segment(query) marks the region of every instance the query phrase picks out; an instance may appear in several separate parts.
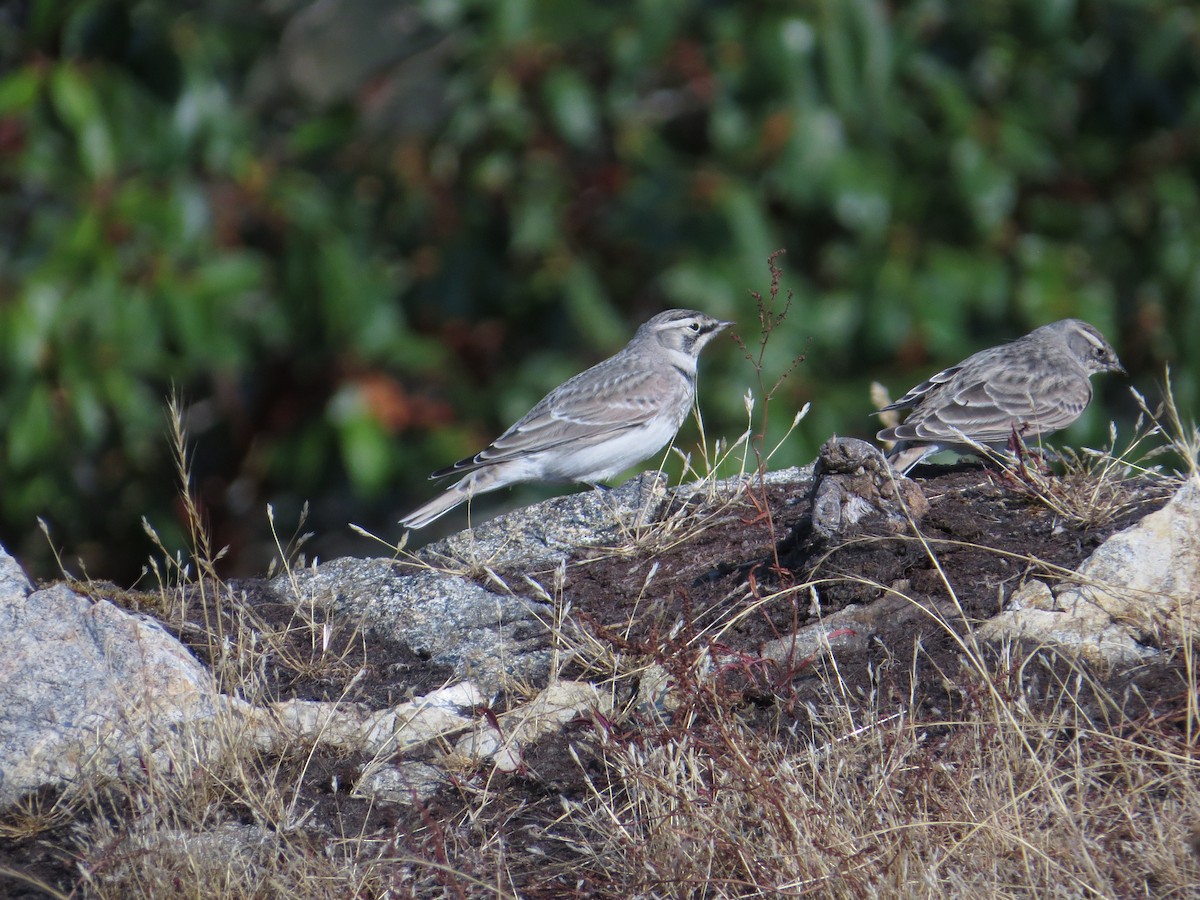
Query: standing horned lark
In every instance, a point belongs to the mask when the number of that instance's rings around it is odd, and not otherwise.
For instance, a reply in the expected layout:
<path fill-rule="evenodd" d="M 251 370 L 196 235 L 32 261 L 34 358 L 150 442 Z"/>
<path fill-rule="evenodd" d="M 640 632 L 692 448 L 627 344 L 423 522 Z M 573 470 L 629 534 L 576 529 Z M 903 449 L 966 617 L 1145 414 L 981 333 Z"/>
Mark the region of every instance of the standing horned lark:
<path fill-rule="evenodd" d="M 580 482 L 596 485 L 654 454 L 673 438 L 690 410 L 695 394 L 698 354 L 717 333 L 731 324 L 692 310 L 668 310 L 646 321 L 623 350 L 556 387 L 493 443 L 474 456 L 431 474 L 434 479 L 461 473 L 469 473 L 436 498 L 403 517 L 401 525 L 419 529 L 478 493 L 492 491 L 520 482 Z"/>
<path fill-rule="evenodd" d="M 1094 327 L 1078 319 L 1065 319 L 1039 328 L 1013 342 L 981 351 L 919 384 L 881 411 L 913 408 L 903 423 L 878 432 L 878 440 L 898 441 L 887 457 L 898 472 L 905 473 L 927 455 L 947 449 L 973 453 L 965 438 L 980 444 L 1003 444 L 1015 432 L 1025 439 L 1049 434 L 1071 425 L 1081 414 L 1092 398 L 1090 375 L 1105 371 L 1124 371 L 1112 347 Z"/>

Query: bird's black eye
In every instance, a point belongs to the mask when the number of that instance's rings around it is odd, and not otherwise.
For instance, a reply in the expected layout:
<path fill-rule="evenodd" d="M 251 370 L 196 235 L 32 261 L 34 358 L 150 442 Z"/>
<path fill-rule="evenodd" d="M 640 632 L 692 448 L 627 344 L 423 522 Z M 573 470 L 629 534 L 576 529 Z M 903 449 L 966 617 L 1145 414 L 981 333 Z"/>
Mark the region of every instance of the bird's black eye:
<path fill-rule="evenodd" d="M 692 321 L 688 327 L 694 332 L 700 332 L 701 326 L 698 321 Z"/>

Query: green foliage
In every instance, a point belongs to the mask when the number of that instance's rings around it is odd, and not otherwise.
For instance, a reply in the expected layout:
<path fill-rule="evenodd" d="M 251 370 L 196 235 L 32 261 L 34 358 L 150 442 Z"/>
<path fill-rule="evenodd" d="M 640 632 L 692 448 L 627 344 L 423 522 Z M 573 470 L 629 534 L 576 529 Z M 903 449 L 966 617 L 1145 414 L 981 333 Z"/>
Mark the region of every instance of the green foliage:
<path fill-rule="evenodd" d="M 147 550 L 137 537 L 144 513 L 169 537 L 174 487 L 163 426 L 163 399 L 174 384 L 190 402 L 200 495 L 234 563 L 255 570 L 268 498 L 284 516 L 310 498 L 318 533 L 341 533 L 348 518 L 393 535 L 395 514 L 429 492 L 424 473 L 476 449 L 566 376 L 622 345 L 637 323 L 664 306 L 694 306 L 753 325 L 752 291 L 767 287 L 767 256 L 779 247 L 796 307 L 766 348 L 767 376 L 808 353 L 775 400 L 779 428 L 810 398 L 814 409 L 774 463 L 806 462 L 829 433 L 872 434 L 867 382 L 879 377 L 897 394 L 936 367 L 1055 318 L 1078 314 L 1106 331 L 1139 381 L 1148 383 L 1170 359 L 1182 408 L 1200 400 L 1200 56 L 1200 15 L 1169 0 L 982 3 L 823 0 L 786 4 L 566 4 L 535 0 L 434 0 L 391 8 L 354 0 L 294 9 L 278 20 L 254 5 L 220 2 L 187 9 L 149 0 L 29 0 L 22 21 L 0 21 L 0 188 L 0 539 L 32 559 L 37 514 L 97 573 L 129 577 Z M 701 392 L 709 434 L 738 434 L 752 371 L 731 345 L 719 343 L 705 360 Z M 1104 399 L 1067 438 L 1094 441 L 1129 406 L 1116 379 L 1097 384 Z"/>

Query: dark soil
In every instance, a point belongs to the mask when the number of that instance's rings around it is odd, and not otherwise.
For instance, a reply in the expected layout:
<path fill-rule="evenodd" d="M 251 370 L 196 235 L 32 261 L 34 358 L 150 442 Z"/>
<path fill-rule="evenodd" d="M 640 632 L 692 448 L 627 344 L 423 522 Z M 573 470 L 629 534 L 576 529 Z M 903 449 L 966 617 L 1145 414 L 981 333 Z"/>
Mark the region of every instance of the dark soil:
<path fill-rule="evenodd" d="M 676 650 L 706 648 L 694 638 L 718 620 L 730 620 L 730 604 L 755 604 L 756 610 L 720 632 L 719 650 L 754 661 L 762 645 L 852 604 L 870 604 L 894 590 L 912 599 L 900 606 L 935 608 L 974 623 L 998 614 L 1010 593 L 1028 578 L 1055 580 L 1084 561 L 1106 539 L 1166 503 L 1166 494 L 1150 485 L 1127 485 L 1130 495 L 1121 513 L 1089 529 L 1065 521 L 1038 499 L 988 469 L 961 468 L 922 483 L 931 508 L 920 524 L 923 542 L 908 534 L 858 530 L 832 545 L 812 534 L 809 504 L 784 488 L 767 489 L 771 522 L 748 503 L 725 527 L 711 529 L 655 559 L 599 559 L 583 563 L 573 572 L 571 598 L 575 610 L 612 638 L 650 655 L 674 628 Z M 941 690 L 926 681 L 907 683 L 916 646 L 927 666 L 949 673 L 957 672 L 959 649 L 952 635 L 928 614 L 899 614 L 879 623 L 879 633 L 866 651 L 838 653 L 839 680 L 864 698 L 874 690 L 879 671 L 895 669 L 897 695 L 926 701 Z M 746 667 L 743 678 L 725 683 L 755 701 L 789 695 L 793 702 L 822 704 L 827 700 L 822 669 L 802 662 L 798 671 L 786 671 L 773 664 Z M 789 587 L 817 582 L 818 607 L 809 588 L 787 592 Z M 650 591 L 638 598 L 649 571 L 658 566 Z M 754 602 L 778 594 L 770 603 Z M 957 607 L 949 599 L 952 586 Z"/>
<path fill-rule="evenodd" d="M 881 715 L 903 708 L 915 720 L 945 721 L 948 711 L 970 711 L 970 683 L 954 635 L 921 609 L 939 609 L 958 627 L 995 615 L 1022 580 L 1076 567 L 1109 536 L 1164 504 L 1166 492 L 1151 485 L 1127 483 L 1118 514 L 1090 528 L 1065 521 L 1020 485 L 977 467 L 949 469 L 921 482 L 931 507 L 921 523 L 923 543 L 910 534 L 855 532 L 833 546 L 813 535 L 806 486 L 768 488 L 765 495 L 740 503 L 715 525 L 654 556 L 580 558 L 568 569 L 566 594 L 576 615 L 626 656 L 656 660 L 686 686 L 689 667 L 703 652 L 724 661 L 712 689 L 681 687 L 690 730 L 698 732 L 732 711 L 751 727 L 768 730 L 784 743 L 814 741 L 821 727 L 819 713 L 833 701 L 871 706 Z M 373 836 L 391 841 L 391 849 L 471 871 L 474 845 L 489 833 L 503 833 L 511 872 L 523 897 L 611 895 L 612 886 L 591 883 L 571 867 L 570 841 L 587 835 L 547 834 L 561 816 L 560 797 L 577 798 L 607 781 L 592 722 L 579 722 L 527 752 L 525 768 L 511 776 L 482 771 L 418 807 L 350 798 L 348 794 L 364 760 L 323 755 L 286 762 L 275 775 L 281 784 L 303 783 L 301 805 L 314 810 L 304 826 L 315 844 Z M 290 647 L 273 657 L 268 687 L 277 698 L 342 699 L 383 708 L 442 685 L 449 677 L 403 645 L 329 621 L 325 651 L 344 657 L 344 668 L 313 667 L 318 645 L 295 626 L 295 612 L 249 584 L 241 585 L 239 607 L 220 610 L 226 633 L 236 634 L 239 618 L 289 633 Z M 837 680 L 830 677 L 829 660 L 799 659 L 785 665 L 760 659 L 761 646 L 851 604 L 869 604 L 892 591 L 903 592 L 909 612 L 884 620 L 866 647 L 836 654 Z M 1183 661 L 1173 657 L 1131 671 L 1095 673 L 1106 698 L 1095 698 L 1095 713 L 1121 731 L 1182 720 L 1186 679 Z M 0 865 L 24 871 L 68 893 L 77 882 L 71 823 L 23 840 L 0 839 Z M 1067 663 L 1034 648 L 1043 658 L 1023 670 L 1027 698 L 1066 674 Z M 635 717 L 623 720 L 615 740 L 666 740 L 672 726 Z M 207 624 L 198 606 L 192 622 L 176 630 L 207 662 L 210 645 L 195 638 Z M 0 896 L 22 897 L 42 895 L 0 878 Z M 487 784 L 487 811 L 471 810 L 475 789 Z M 489 882 L 495 878 L 483 862 L 474 874 Z M 589 677 L 582 664 L 566 677 Z M 818 581 L 815 591 L 788 589 Z M 1061 490 L 1083 489 L 1064 481 Z"/>

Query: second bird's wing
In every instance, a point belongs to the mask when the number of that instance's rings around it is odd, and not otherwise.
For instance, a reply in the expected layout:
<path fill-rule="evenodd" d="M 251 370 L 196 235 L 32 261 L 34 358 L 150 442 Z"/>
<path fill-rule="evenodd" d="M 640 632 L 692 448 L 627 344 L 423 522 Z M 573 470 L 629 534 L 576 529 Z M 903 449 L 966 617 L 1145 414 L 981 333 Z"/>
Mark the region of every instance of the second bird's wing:
<path fill-rule="evenodd" d="M 876 412 L 884 412 L 904 409 L 915 406 L 920 400 L 936 387 L 949 381 L 964 367 L 961 363 L 938 372 L 909 390 L 901 397 L 888 405 L 881 408 Z"/>
<path fill-rule="evenodd" d="M 1005 441 L 1015 428 L 1033 434 L 1051 433 L 1068 426 L 1078 418 L 1091 399 L 1091 385 L 1086 376 L 1074 370 L 1042 377 L 1035 382 L 1028 367 L 1010 367 L 987 371 L 975 370 L 983 377 L 954 379 L 929 396 L 904 422 L 892 429 L 898 439 L 953 441 L 965 436 L 981 443 Z"/>

